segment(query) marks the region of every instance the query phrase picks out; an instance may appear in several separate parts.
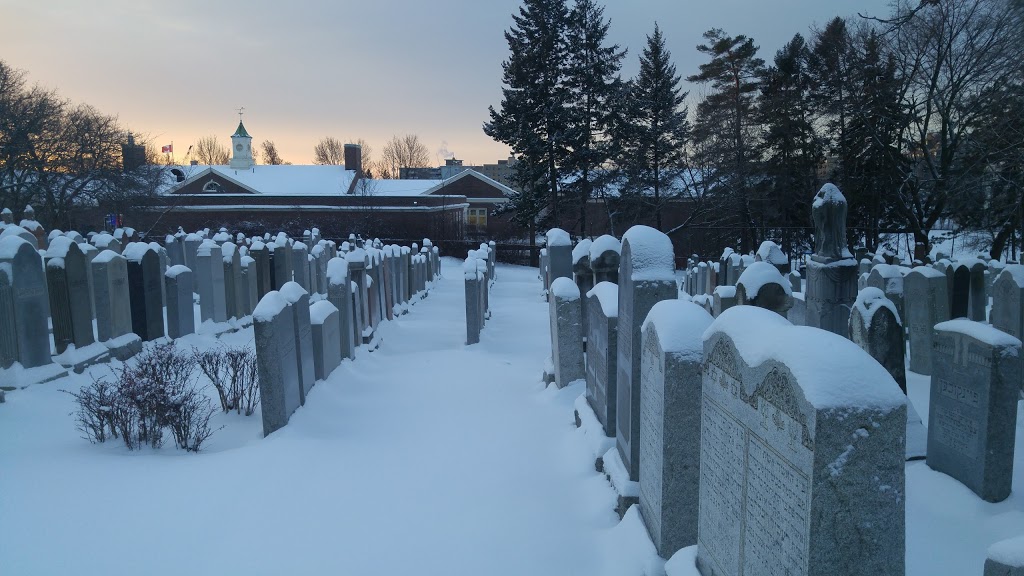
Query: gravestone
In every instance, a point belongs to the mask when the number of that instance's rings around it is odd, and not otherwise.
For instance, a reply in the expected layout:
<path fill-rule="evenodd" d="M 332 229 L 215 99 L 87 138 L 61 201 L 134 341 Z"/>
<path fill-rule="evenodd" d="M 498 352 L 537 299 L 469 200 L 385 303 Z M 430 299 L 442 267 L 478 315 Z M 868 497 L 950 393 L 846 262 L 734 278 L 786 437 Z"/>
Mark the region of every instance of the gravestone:
<path fill-rule="evenodd" d="M 919 266 L 911 270 L 904 279 L 904 289 L 905 311 L 910 354 L 909 365 L 910 370 L 919 374 L 928 375 L 933 374 L 933 326 L 950 319 L 949 300 L 945 274 L 931 267 Z"/>
<path fill-rule="evenodd" d="M 815 250 L 807 264 L 805 294 L 805 321 L 807 326 L 820 328 L 847 337 L 850 310 L 856 298 L 858 283 L 858 264 L 846 246 L 846 227 L 847 201 L 837 187 L 832 184 L 825 184 L 816 195 L 812 204 L 812 217 L 815 227 Z"/>
<path fill-rule="evenodd" d="M 123 361 L 142 350 L 141 339 L 132 332 L 132 324 L 128 280 L 127 261 L 123 256 L 111 250 L 104 250 L 95 257 L 91 265 L 94 281 L 94 291 L 96 315 L 97 340 L 104 343 L 115 358 Z"/>
<path fill-rule="evenodd" d="M 479 260 L 470 254 L 464 263 L 464 287 L 466 307 L 466 320 L 467 334 L 466 345 L 479 344 L 480 333 L 484 323 L 484 313 L 481 295 L 483 289 L 484 277 Z"/>
<path fill-rule="evenodd" d="M 134 242 L 126 246 L 123 254 L 127 261 L 129 295 L 132 323 L 132 331 L 144 341 L 152 341 L 164 336 L 164 328 L 163 303 L 161 298 L 163 281 L 158 254 L 148 244 Z"/>
<path fill-rule="evenodd" d="M 592 241 L 588 239 L 584 239 L 579 241 L 572 251 L 573 265 L 573 276 L 579 290 L 579 294 L 584 295 L 594 286 L 594 275 L 590 265 L 590 260 L 589 251 Z M 583 313 L 584 301 L 580 298 L 582 326 L 582 333 L 585 339 L 587 332 L 587 315 Z M 488 260 L 488 277 L 492 277 L 494 270 L 490 260 Z M 493 258 L 493 252 L 488 251 L 489 258 Z"/>
<path fill-rule="evenodd" d="M 315 382 L 315 370 L 313 356 L 309 295 L 299 284 L 293 281 L 285 284 L 280 292 L 281 296 L 288 302 L 289 308 L 294 317 L 294 335 L 296 360 L 298 367 L 300 402 L 304 406 L 307 397 Z"/>
<path fill-rule="evenodd" d="M 165 235 L 165 249 L 166 249 L 170 266 L 185 265 L 184 240 L 184 236 L 170 235 Z"/>
<path fill-rule="evenodd" d="M 265 294 L 273 289 L 271 282 L 271 267 L 270 252 L 266 244 L 257 239 L 253 241 L 248 254 L 255 260 L 256 269 L 255 274 L 256 287 L 258 299 L 262 299 Z M 254 307 L 258 302 L 258 300 L 252 303 Z"/>
<path fill-rule="evenodd" d="M 295 242 L 291 248 L 291 260 L 293 264 L 293 279 L 308 293 L 312 293 L 309 281 L 308 256 L 308 250 L 306 245 L 301 242 Z"/>
<path fill-rule="evenodd" d="M 850 316 L 850 338 L 888 371 L 906 395 L 905 350 L 902 323 L 895 305 L 879 288 L 871 286 L 860 291 Z"/>
<path fill-rule="evenodd" d="M 93 329 L 92 307 L 89 300 L 88 273 L 85 258 L 77 243 L 65 236 L 59 236 L 53 240 L 46 252 L 46 274 L 54 342 L 56 353 L 61 355 L 71 344 L 77 349 L 81 349 L 95 342 Z"/>
<path fill-rule="evenodd" d="M 698 492 L 700 475 L 701 399 L 703 352 L 702 335 L 714 319 L 704 309 L 694 303 L 678 300 L 665 300 L 654 304 L 642 327 L 639 506 L 641 515 L 659 555 L 669 559 L 678 549 L 697 544 L 698 514 Z"/>
<path fill-rule="evenodd" d="M 1024 576 L 1024 535 L 993 543 L 988 549 L 985 563 L 983 576 Z"/>
<path fill-rule="evenodd" d="M 295 316 L 289 308 L 288 302 L 278 291 L 271 291 L 262 298 L 253 314 L 255 347 L 257 358 L 260 399 L 264 437 L 287 424 L 291 414 L 301 405 L 299 370 L 295 334 Z"/>
<path fill-rule="evenodd" d="M 737 280 L 735 291 L 736 305 L 751 305 L 771 310 L 784 317 L 793 305 L 792 293 L 789 285 L 776 266 L 764 261 L 752 263 L 742 272 Z"/>
<path fill-rule="evenodd" d="M 882 291 L 895 307 L 896 314 L 901 318 L 905 317 L 904 304 L 905 282 L 903 271 L 900 266 L 885 264 L 877 264 L 872 267 L 865 284 L 868 287 L 874 287 Z"/>
<path fill-rule="evenodd" d="M 273 244 L 272 257 L 272 276 L 273 288 L 279 291 L 285 283 L 292 281 L 293 270 L 292 269 L 292 258 L 291 249 L 288 245 L 286 239 L 282 239 L 286 241 Z"/>
<path fill-rule="evenodd" d="M 17 330 L 18 352 L 19 361 L 24 368 L 40 367 L 51 363 L 51 353 L 47 321 L 48 299 L 44 271 L 41 257 L 33 245 L 17 235 L 0 239 L 0 265 L 6 264 L 10 274 L 14 305 L 14 324 Z"/>
<path fill-rule="evenodd" d="M 348 273 L 348 264 L 344 257 L 334 257 L 328 263 L 326 275 L 328 286 L 327 298 L 339 311 L 339 321 L 341 329 L 340 340 L 340 349 L 342 358 L 355 359 L 355 344 L 353 324 L 353 307 L 352 303 L 351 282 Z"/>
<path fill-rule="evenodd" d="M 356 285 L 356 301 L 358 305 L 356 309 L 355 323 L 357 338 L 357 343 L 364 343 L 364 335 L 370 327 L 369 310 L 367 299 L 366 251 L 361 248 L 355 248 L 346 255 L 348 265 L 349 276 Z M 415 292 L 414 288 L 410 287 L 410 294 Z"/>
<path fill-rule="evenodd" d="M 18 336 L 15 321 L 14 298 L 11 279 L 11 267 L 7 264 L 0 264 L 0 369 L 10 368 L 18 359 Z"/>
<path fill-rule="evenodd" d="M 716 317 L 726 310 L 738 304 L 736 294 L 737 288 L 733 286 L 719 286 L 715 288 L 713 296 L 713 309 L 712 313 Z"/>
<path fill-rule="evenodd" d="M 171 266 L 164 274 L 165 288 L 167 299 L 167 334 L 169 338 L 176 339 L 195 332 L 194 308 L 192 286 L 192 273 L 185 265 Z"/>
<path fill-rule="evenodd" d="M 1004 267 L 993 282 L 993 293 L 991 313 L 991 324 L 998 329 L 1020 339 L 1024 338 L 1024 266 L 1012 264 Z"/>
<path fill-rule="evenodd" d="M 224 272 L 222 251 L 221 247 L 212 240 L 207 239 L 202 242 L 197 251 L 197 267 L 196 274 L 198 278 L 197 284 L 200 303 L 201 321 L 205 322 L 209 320 L 218 323 L 227 321 L 227 311 L 226 294 L 224 286 Z"/>
<path fill-rule="evenodd" d="M 247 255 L 240 258 L 240 263 L 243 289 L 242 293 L 243 299 L 241 313 L 246 316 L 251 314 L 255 306 L 259 299 L 257 283 L 258 272 L 257 272 L 255 259 Z"/>
<path fill-rule="evenodd" d="M 934 369 L 930 391 L 927 460 L 929 467 L 949 475 L 958 480 L 988 502 L 998 502 L 1008 498 L 1011 489 L 1017 407 L 1021 374 L 1021 341 L 988 325 L 963 319 L 955 319 L 935 325 Z"/>
<path fill-rule="evenodd" d="M 552 355 L 555 373 L 555 382 L 558 388 L 564 388 L 574 381 L 585 378 L 581 297 L 579 289 L 570 278 L 560 277 L 552 281 L 549 302 L 549 313 Z"/>
<path fill-rule="evenodd" d="M 970 277 L 970 286 L 968 304 L 968 318 L 975 321 L 982 322 L 986 322 L 987 318 L 986 314 L 988 302 L 987 289 L 985 275 L 987 268 L 984 262 L 976 258 L 965 261 L 961 264 L 969 269 Z"/>
<path fill-rule="evenodd" d="M 674 253 L 671 241 L 666 235 L 650 227 L 637 225 L 629 229 L 623 237 L 619 271 L 616 398 L 616 447 L 631 480 L 637 481 L 639 473 L 640 396 L 640 373 L 641 325 L 650 310 L 658 301 L 678 298 L 674 275 Z"/>
<path fill-rule="evenodd" d="M 765 262 L 776 267 L 781 274 L 786 274 L 790 272 L 791 263 L 788 257 L 776 243 L 770 240 L 763 241 L 755 254 L 755 260 Z"/>
<path fill-rule="evenodd" d="M 199 293 L 198 280 L 198 250 L 204 239 L 198 234 L 192 233 L 186 235 L 183 242 L 184 246 L 184 250 L 185 266 L 193 271 L 193 292 Z"/>
<path fill-rule="evenodd" d="M 341 361 L 341 328 L 338 309 L 328 301 L 322 300 L 310 305 L 311 332 L 312 336 L 314 372 L 316 380 L 323 380 L 335 370 Z"/>
<path fill-rule="evenodd" d="M 705 333 L 701 413 L 697 566 L 703 576 L 781 574 L 865 576 L 882 574 L 899 576 L 905 573 L 905 491 L 904 437 L 906 420 L 906 399 L 888 373 L 853 343 L 828 331 L 792 325 L 779 315 L 757 307 L 738 306 L 724 312 Z"/>
<path fill-rule="evenodd" d="M 572 244 L 569 234 L 560 228 L 555 228 L 548 231 L 546 235 L 546 246 L 548 258 L 548 271 L 549 275 L 548 284 L 549 288 L 556 278 L 563 277 L 572 278 Z"/>
<path fill-rule="evenodd" d="M 618 286 L 608 280 L 597 283 L 586 295 L 586 312 L 588 316 L 588 350 L 586 356 L 586 399 L 602 426 L 606 436 L 615 438 L 616 406 L 616 383 L 618 292 Z"/>
<path fill-rule="evenodd" d="M 970 306 L 970 292 L 971 284 L 970 269 L 966 266 L 958 265 L 953 268 L 952 280 L 951 311 L 951 318 L 964 318 L 968 317 Z"/>
<path fill-rule="evenodd" d="M 241 256 L 236 245 L 231 242 L 225 242 L 221 245 L 224 282 L 226 316 L 240 319 L 247 314 L 244 308 L 244 302 L 247 290 L 242 281 Z"/>

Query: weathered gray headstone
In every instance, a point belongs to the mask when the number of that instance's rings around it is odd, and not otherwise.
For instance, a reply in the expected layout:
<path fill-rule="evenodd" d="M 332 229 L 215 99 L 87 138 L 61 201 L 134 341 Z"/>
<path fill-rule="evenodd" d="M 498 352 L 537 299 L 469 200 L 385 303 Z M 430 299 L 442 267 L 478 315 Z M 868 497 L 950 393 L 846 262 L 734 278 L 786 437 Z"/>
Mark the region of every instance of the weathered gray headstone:
<path fill-rule="evenodd" d="M 570 278 L 558 277 L 551 284 L 551 295 L 549 299 L 549 312 L 552 352 L 552 359 L 555 371 L 555 383 L 561 389 L 574 381 L 585 378 L 581 295 L 578 286 Z"/>
<path fill-rule="evenodd" d="M 167 332 L 169 338 L 176 339 L 195 332 L 195 325 L 191 272 L 185 265 L 176 265 L 169 268 L 165 274 L 165 292 L 167 296 Z"/>
<path fill-rule="evenodd" d="M 703 308 L 691 302 L 676 300 L 666 300 L 654 304 L 642 328 L 640 438 L 640 513 L 659 555 L 669 559 L 678 549 L 697 544 L 698 516 L 698 492 L 700 475 L 701 399 L 703 352 L 702 335 L 714 319 Z"/>
<path fill-rule="evenodd" d="M 202 242 L 197 251 L 196 263 L 198 268 L 195 273 L 198 277 L 197 283 L 200 300 L 201 321 L 225 322 L 228 318 L 227 314 L 226 293 L 224 286 L 224 272 L 222 252 L 221 246 L 212 240 L 207 239 Z"/>
<path fill-rule="evenodd" d="M 77 349 L 81 349 L 95 342 L 91 309 L 89 298 L 88 275 L 85 258 L 77 243 L 65 236 L 55 237 L 47 250 L 45 259 L 47 267 L 46 272 L 54 343 L 57 354 L 63 353 L 71 344 Z"/>
<path fill-rule="evenodd" d="M 737 288 L 733 286 L 719 286 L 715 288 L 713 295 L 713 315 L 716 317 L 726 310 L 737 304 L 737 298 L 736 296 Z"/>
<path fill-rule="evenodd" d="M 949 300 L 945 274 L 931 267 L 921 266 L 911 270 L 904 279 L 904 292 L 905 310 L 910 354 L 909 367 L 911 371 L 925 375 L 932 375 L 934 325 L 950 319 Z"/>
<path fill-rule="evenodd" d="M 161 298 L 163 281 L 158 253 L 147 244 L 136 242 L 125 247 L 124 254 L 127 261 L 128 279 L 132 324 L 132 331 L 144 341 L 151 341 L 164 336 L 164 316 L 163 303 Z"/>
<path fill-rule="evenodd" d="M 859 292 L 857 300 L 852 310 L 850 320 L 850 339 L 864 350 L 888 371 L 906 395 L 905 350 L 901 319 L 894 304 L 879 288 L 871 286 Z"/>
<path fill-rule="evenodd" d="M 328 299 L 339 311 L 339 322 L 341 327 L 340 348 L 342 358 L 355 359 L 355 340 L 354 336 L 352 295 L 350 286 L 351 282 L 348 273 L 348 264 L 345 258 L 342 256 L 333 258 L 329 261 L 326 274 L 328 291 L 327 295 Z"/>
<path fill-rule="evenodd" d="M 549 274 L 548 285 L 549 289 L 551 284 L 556 278 L 563 277 L 572 278 L 572 246 L 571 239 L 568 233 L 558 228 L 555 228 L 548 231 L 546 235 L 546 247 L 548 258 L 548 272 Z"/>
<path fill-rule="evenodd" d="M 259 300 L 258 292 L 257 279 L 258 274 L 255 259 L 247 255 L 240 258 L 240 264 L 243 290 L 242 293 L 243 298 L 242 307 L 240 311 L 243 315 L 251 315 L 252 311 Z"/>
<path fill-rule="evenodd" d="M 887 264 L 876 264 L 872 268 L 866 281 L 866 286 L 873 287 L 880 289 L 896 308 L 896 314 L 902 318 L 906 316 L 904 307 L 905 295 L 905 280 L 902 272 L 906 271 L 899 266 Z"/>
<path fill-rule="evenodd" d="M 815 196 L 812 206 L 812 214 L 815 227 L 815 252 L 807 263 L 805 295 L 805 321 L 807 326 L 819 328 L 847 337 L 850 310 L 856 298 L 858 283 L 858 264 L 846 246 L 846 226 L 847 202 L 839 189 L 832 184 L 825 184 Z"/>
<path fill-rule="evenodd" d="M 957 264 L 953 269 L 952 279 L 951 310 L 951 318 L 967 318 L 970 310 L 970 298 L 971 280 L 969 267 Z"/>
<path fill-rule="evenodd" d="M 1024 576 L 1024 536 L 1017 537 L 997 542 L 989 547 L 987 551 L 987 556 L 984 566 L 983 576 Z"/>
<path fill-rule="evenodd" d="M 272 253 L 272 282 L 275 290 L 279 290 L 286 283 L 292 281 L 293 274 L 292 265 L 292 257 L 291 248 L 287 243 L 287 239 L 282 239 L 286 242 L 274 243 Z"/>
<path fill-rule="evenodd" d="M 307 397 L 316 380 L 313 356 L 309 294 L 295 281 L 284 284 L 280 293 L 288 303 L 290 310 L 294 317 L 294 328 L 295 350 L 300 386 L 300 403 L 304 405 Z"/>
<path fill-rule="evenodd" d="M 991 312 L 991 325 L 1019 339 L 1024 338 L 1024 266 L 1011 264 L 1002 269 L 993 284 L 993 300 Z"/>
<path fill-rule="evenodd" d="M 13 363 L 18 361 L 18 339 L 17 328 L 15 324 L 14 296 L 12 288 L 11 275 L 11 268 L 8 263 L 0 264 L 0 369 L 6 369 L 11 367 Z"/>
<path fill-rule="evenodd" d="M 792 293 L 789 285 L 776 266 L 762 261 L 753 263 L 742 272 L 737 280 L 736 289 L 736 304 L 756 306 L 771 310 L 784 317 L 793 305 Z"/>
<path fill-rule="evenodd" d="M 273 289 L 271 281 L 271 271 L 272 267 L 270 257 L 270 251 L 267 246 L 261 240 L 255 239 L 250 247 L 249 254 L 255 261 L 256 268 L 255 273 L 256 286 L 258 299 L 262 299 L 265 294 Z M 258 300 L 252 304 L 255 306 L 258 302 Z"/>
<path fill-rule="evenodd" d="M 338 309 L 328 301 L 322 300 L 310 305 L 311 329 L 315 378 L 322 381 L 335 370 L 341 361 L 341 328 Z"/>
<path fill-rule="evenodd" d="M 242 281 L 241 256 L 236 246 L 231 242 L 224 242 L 221 246 L 223 271 L 224 277 L 225 307 L 227 316 L 239 319 L 248 314 L 243 307 L 247 291 Z"/>
<path fill-rule="evenodd" d="M 963 319 L 955 319 L 935 325 L 935 342 L 929 404 L 927 463 L 931 468 L 956 478 L 986 501 L 999 502 L 1008 497 L 1011 489 L 1017 407 L 1021 374 L 1021 341 L 988 325 Z"/>
<path fill-rule="evenodd" d="M 794 326 L 779 315 L 757 307 L 738 306 L 724 312 L 705 333 L 701 406 L 699 507 L 697 565 L 704 576 L 727 576 L 764 574 L 874 576 L 881 574 L 899 576 L 905 573 L 905 483 L 904 440 L 907 400 L 887 372 L 852 342 L 823 330 Z"/>
<path fill-rule="evenodd" d="M 464 287 L 466 307 L 466 318 L 467 336 L 466 345 L 479 344 L 480 333 L 484 323 L 484 313 L 481 296 L 480 296 L 485 280 L 485 274 L 480 270 L 481 266 L 480 261 L 471 254 L 464 263 Z"/>
<path fill-rule="evenodd" d="M 678 298 L 678 292 L 674 276 L 674 252 L 671 241 L 665 234 L 646 226 L 634 226 L 627 231 L 622 240 L 619 280 L 616 404 L 616 447 L 632 481 L 637 481 L 639 473 L 640 379 L 641 324 L 657 301 Z"/>
<path fill-rule="evenodd" d="M 253 313 L 255 346 L 257 356 L 260 397 L 264 437 L 287 424 L 291 414 L 301 405 L 298 357 L 296 353 L 295 316 L 289 308 L 288 302 L 278 291 L 271 291 L 263 297 Z"/>
<path fill-rule="evenodd" d="M 586 356 L 587 401 L 601 424 L 606 436 L 615 437 L 616 409 L 616 382 L 618 293 L 618 286 L 612 282 L 601 281 L 586 296 L 586 312 L 588 316 L 588 350 Z"/>
<path fill-rule="evenodd" d="M 104 250 L 94 258 L 91 265 L 93 274 L 97 332 L 97 340 L 104 343 L 115 358 L 123 361 L 142 350 L 141 339 L 132 333 L 132 324 L 128 280 L 127 261 L 122 255 L 110 250 Z"/>
<path fill-rule="evenodd" d="M 204 239 L 198 234 L 192 233 L 186 235 L 183 242 L 184 246 L 184 250 L 185 266 L 193 271 L 193 292 L 199 293 L 198 280 L 198 250 Z"/>
<path fill-rule="evenodd" d="M 298 283 L 308 293 L 312 292 L 309 281 L 308 248 L 303 242 L 297 242 L 292 245 L 292 257 L 294 281 Z"/>

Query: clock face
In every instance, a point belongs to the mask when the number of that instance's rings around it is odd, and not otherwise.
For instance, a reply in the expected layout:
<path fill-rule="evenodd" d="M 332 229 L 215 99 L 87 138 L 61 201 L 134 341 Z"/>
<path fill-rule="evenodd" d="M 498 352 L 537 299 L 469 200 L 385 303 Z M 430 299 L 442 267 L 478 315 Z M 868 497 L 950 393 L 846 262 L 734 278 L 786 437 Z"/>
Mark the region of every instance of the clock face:
<path fill-rule="evenodd" d="M 236 150 L 240 152 L 243 148 L 242 144 L 237 144 L 235 148 L 236 148 Z"/>

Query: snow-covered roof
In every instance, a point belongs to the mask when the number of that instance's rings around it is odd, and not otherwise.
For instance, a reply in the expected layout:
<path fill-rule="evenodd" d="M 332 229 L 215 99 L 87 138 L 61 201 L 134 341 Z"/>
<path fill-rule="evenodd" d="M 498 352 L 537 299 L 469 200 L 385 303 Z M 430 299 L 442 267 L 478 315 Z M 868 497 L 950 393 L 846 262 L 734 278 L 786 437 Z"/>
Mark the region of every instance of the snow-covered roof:
<path fill-rule="evenodd" d="M 348 193 L 350 187 L 355 176 L 355 172 L 336 165 L 258 165 L 246 170 L 233 169 L 225 165 L 196 165 L 194 166 L 176 166 L 168 171 L 169 184 L 163 193 L 171 193 L 192 182 L 213 174 L 228 180 L 253 193 L 271 196 L 330 196 Z M 182 182 L 178 183 L 174 174 L 175 169 L 181 171 L 186 179 Z"/>
<path fill-rule="evenodd" d="M 417 196 L 426 194 L 444 181 L 431 179 L 363 179 L 356 186 L 355 192 L 357 195 L 363 192 L 365 186 L 365 193 L 373 196 Z"/>

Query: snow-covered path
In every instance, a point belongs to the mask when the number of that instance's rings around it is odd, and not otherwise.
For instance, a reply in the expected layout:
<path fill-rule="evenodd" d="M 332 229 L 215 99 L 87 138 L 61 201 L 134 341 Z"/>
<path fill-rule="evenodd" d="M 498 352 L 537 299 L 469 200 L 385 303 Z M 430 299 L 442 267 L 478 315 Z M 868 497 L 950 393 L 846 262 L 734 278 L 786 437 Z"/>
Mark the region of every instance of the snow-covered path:
<path fill-rule="evenodd" d="M 604 563 L 601 540 L 616 523 L 613 498 L 573 426 L 571 403 L 581 390 L 546 391 L 536 382 L 549 350 L 545 305 L 538 295 L 536 270 L 500 266 L 491 301 L 493 313 L 478 345 L 465 347 L 463 288 L 456 261 L 444 259 L 445 278 L 405 316 L 382 326 L 383 346 L 373 354 L 362 350 L 317 386 L 287 427 L 261 440 L 259 417 L 220 416 L 226 427 L 215 434 L 204 454 L 186 454 L 171 447 L 130 453 L 118 444 L 91 446 L 74 431 L 70 398 L 56 390 L 87 384 L 88 378 L 14 392 L 0 411 L 0 564 L 6 574 L 559 574 L 596 574 Z M 252 339 L 251 329 L 226 337 L 236 345 Z M 197 347 L 210 342 L 194 336 Z"/>

